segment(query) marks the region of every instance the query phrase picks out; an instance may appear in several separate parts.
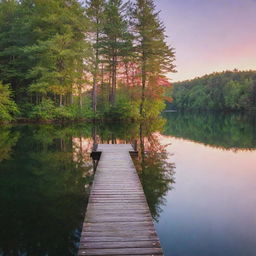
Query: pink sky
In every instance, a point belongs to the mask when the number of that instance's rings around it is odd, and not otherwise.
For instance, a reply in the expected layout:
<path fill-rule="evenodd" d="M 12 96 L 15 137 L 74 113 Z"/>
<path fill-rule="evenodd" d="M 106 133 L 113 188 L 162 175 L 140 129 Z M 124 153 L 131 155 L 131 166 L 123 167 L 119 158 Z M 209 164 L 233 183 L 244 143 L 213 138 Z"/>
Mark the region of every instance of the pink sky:
<path fill-rule="evenodd" d="M 256 0 L 156 0 L 157 8 L 161 11 L 160 18 L 165 22 L 168 37 L 168 41 L 176 50 L 176 64 L 178 73 L 169 75 L 174 81 L 189 79 L 209 73 L 226 70 L 232 70 L 236 68 L 240 70 L 247 70 L 251 69 L 256 70 Z"/>

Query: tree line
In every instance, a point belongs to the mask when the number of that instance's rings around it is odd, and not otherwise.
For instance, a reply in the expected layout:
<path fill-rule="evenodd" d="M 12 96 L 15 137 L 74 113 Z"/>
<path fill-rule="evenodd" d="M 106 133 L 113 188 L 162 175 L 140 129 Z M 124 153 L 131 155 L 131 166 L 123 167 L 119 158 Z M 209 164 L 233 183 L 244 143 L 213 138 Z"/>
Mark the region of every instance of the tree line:
<path fill-rule="evenodd" d="M 0 120 L 11 120 L 16 117 L 21 117 L 48 120 L 53 119 L 65 119 L 98 118 L 106 117 L 113 118 L 141 118 L 157 115 L 164 106 L 163 102 L 164 90 L 169 84 L 165 75 L 169 72 L 174 72 L 174 50 L 166 43 L 165 26 L 161 21 L 153 0 L 137 0 L 132 3 L 119 0 L 90 0 L 82 2 L 77 0 L 0 0 Z"/>
<path fill-rule="evenodd" d="M 191 80 L 183 81 L 185 82 L 174 83 L 172 88 L 168 91 L 168 95 L 173 98 L 173 106 L 178 109 L 195 110 L 213 110 L 236 111 L 248 110 L 252 111 L 256 111 L 256 71 L 241 71 L 236 70 L 232 71 L 227 71 L 219 73 L 215 73 Z"/>

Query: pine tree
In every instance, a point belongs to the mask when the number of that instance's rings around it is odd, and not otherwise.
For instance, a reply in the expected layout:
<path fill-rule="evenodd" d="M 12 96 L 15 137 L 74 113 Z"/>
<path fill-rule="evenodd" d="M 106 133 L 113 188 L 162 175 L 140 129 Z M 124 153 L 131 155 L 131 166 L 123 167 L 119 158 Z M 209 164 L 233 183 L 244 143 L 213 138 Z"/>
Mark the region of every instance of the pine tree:
<path fill-rule="evenodd" d="M 144 107 L 146 98 L 146 90 L 149 90 L 150 85 L 152 87 L 157 86 L 159 78 L 163 78 L 167 72 L 174 72 L 174 67 L 173 63 L 174 59 L 174 50 L 168 46 L 165 40 L 165 28 L 162 22 L 160 21 L 158 12 L 155 11 L 156 7 L 153 0 L 137 0 L 134 10 L 134 22 L 136 41 L 135 49 L 136 49 L 138 63 L 140 68 L 141 86 L 141 94 L 140 113 L 143 117 L 145 115 L 144 111 Z"/>
<path fill-rule="evenodd" d="M 13 115 L 14 115 L 18 114 L 18 110 L 17 106 L 13 100 L 12 97 L 12 93 L 8 85 L 3 85 L 1 81 L 0 82 L 0 123 L 3 121 L 10 121 L 13 119 Z"/>
<path fill-rule="evenodd" d="M 30 94 L 31 102 L 38 104 L 43 97 L 50 97 L 60 104 L 59 105 L 72 103 L 72 92 L 74 87 L 83 75 L 85 67 L 84 59 L 88 57 L 88 52 L 89 46 L 85 39 L 85 35 L 88 25 L 87 19 L 84 15 L 84 10 L 81 5 L 77 0 L 14 0 L 0 2 L 0 47 L 3 49 L 0 55 L 0 76 L 4 83 L 10 83 L 15 95 L 16 101 L 26 102 Z"/>
<path fill-rule="evenodd" d="M 110 78 L 109 98 L 111 105 L 114 105 L 116 100 L 117 75 L 118 75 L 117 71 L 118 65 L 121 61 L 121 60 L 128 51 L 126 50 L 132 48 L 131 36 L 128 30 L 128 24 L 126 19 L 126 15 L 127 9 L 128 4 L 123 4 L 122 0 L 109 0 L 106 5 L 104 13 L 104 17 L 105 19 L 104 24 L 103 35 L 101 38 L 101 54 L 103 54 L 105 61 L 109 64 Z"/>
<path fill-rule="evenodd" d="M 30 71 L 29 76 L 33 81 L 30 87 L 30 92 L 38 93 L 43 97 L 50 95 L 57 95 L 59 105 L 67 105 L 72 103 L 72 95 L 73 87 L 76 83 L 78 78 L 83 76 L 83 61 L 87 54 L 88 50 L 88 45 L 85 40 L 85 33 L 87 30 L 87 24 L 86 19 L 83 13 L 84 11 L 77 1 L 53 0 L 42 1 L 37 0 L 35 4 L 35 9 L 31 18 L 33 19 L 32 29 L 36 31 L 37 41 L 32 47 L 27 47 L 26 50 L 27 55 L 31 55 L 35 60 L 36 64 Z"/>
<path fill-rule="evenodd" d="M 104 13 L 105 1 L 103 0 L 89 0 L 91 1 L 87 1 L 87 11 L 86 9 L 87 16 L 90 22 L 90 28 L 89 32 L 91 36 L 90 37 L 90 38 L 92 42 L 94 51 L 93 62 L 93 86 L 92 97 L 94 115 L 96 113 L 97 109 L 97 91 L 99 76 L 99 66 L 100 62 L 99 47 L 99 39 L 101 35 L 103 32 L 103 24 L 104 20 L 103 17 Z"/>
<path fill-rule="evenodd" d="M 30 21 L 27 17 L 26 13 L 27 11 L 21 8 L 21 4 L 16 0 L 5 0 L 0 2 L 0 72 L 0 79 L 6 84 L 10 84 L 16 102 L 21 102 L 26 95 L 27 86 L 30 82 L 27 76 L 28 71 L 34 64 L 26 54 L 23 50 L 25 46 L 32 45 L 34 42 L 33 32 L 30 28 Z"/>

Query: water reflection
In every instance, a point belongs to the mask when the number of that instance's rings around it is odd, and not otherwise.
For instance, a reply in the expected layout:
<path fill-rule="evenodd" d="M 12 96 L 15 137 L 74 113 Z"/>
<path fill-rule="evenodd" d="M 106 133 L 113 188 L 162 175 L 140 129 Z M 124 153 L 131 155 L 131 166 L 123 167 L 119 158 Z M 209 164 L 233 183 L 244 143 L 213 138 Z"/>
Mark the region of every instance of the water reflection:
<path fill-rule="evenodd" d="M 178 255 L 195 256 L 199 255 L 216 256 L 256 256 L 256 189 L 255 185 L 256 177 L 256 151 L 240 151 L 234 152 L 230 150 L 224 150 L 207 146 L 195 142 L 168 136 L 161 136 L 160 142 L 164 144 L 169 142 L 173 143 L 167 149 L 176 165 L 175 182 L 175 189 L 169 192 L 166 197 L 166 202 L 162 209 L 159 221 L 156 225 L 160 240 L 166 255 Z"/>
<path fill-rule="evenodd" d="M 164 116 L 167 120 L 164 132 L 165 135 L 169 135 L 198 142 L 214 147 L 220 148 L 226 150 L 231 150 L 235 151 L 240 150 L 256 150 L 256 114 L 251 113 L 247 114 L 243 113 L 233 113 L 229 114 L 221 113 L 196 113 L 186 112 L 184 113 L 165 113 Z"/>
<path fill-rule="evenodd" d="M 199 255 L 200 250 L 209 255 L 216 247 L 227 248 L 224 243 L 215 238 L 220 237 L 224 241 L 222 233 L 231 240 L 225 240 L 232 245 L 227 249 L 227 255 L 235 255 L 230 247 L 236 248 L 232 242 L 237 240 L 232 234 L 239 235 L 242 229 L 230 211 L 237 213 L 241 224 L 244 217 L 247 221 L 242 235 L 248 240 L 248 252 L 254 252 L 251 245 L 254 241 L 251 237 L 256 234 L 250 227 L 255 227 L 252 222 L 255 198 L 253 189 L 255 177 L 252 165 L 252 158 L 256 148 L 256 128 L 254 116 L 238 115 L 173 113 L 165 115 L 166 119 L 149 120 L 145 123 L 117 123 L 77 124 L 65 126 L 55 125 L 36 125 L 0 126 L 0 255 L 35 255 L 39 256 L 54 255 L 76 255 L 85 210 L 89 192 L 89 186 L 93 179 L 93 168 L 97 166 L 90 157 L 91 149 L 98 143 L 132 143 L 138 152 L 138 157 L 134 159 L 152 215 L 156 222 L 161 241 L 168 255 L 181 255 Z M 219 222 L 235 229 L 227 233 L 218 228 Z M 212 233 L 207 225 L 211 221 L 217 232 Z M 205 248 L 193 246 L 204 239 Z M 192 211 L 194 220 L 198 220 L 195 227 L 190 219 Z M 225 198 L 225 204 L 219 204 L 219 198 Z M 244 201 L 247 197 L 248 201 L 245 205 L 236 203 Z M 230 208 L 230 202 L 238 206 Z M 196 229 L 201 229 L 202 233 L 195 233 Z M 205 213 L 210 208 L 213 214 Z M 212 241 L 209 235 L 215 235 Z M 239 188 L 239 193 L 233 192 Z M 197 207 L 201 201 L 202 207 Z M 207 245 L 208 240 L 213 243 Z"/>
<path fill-rule="evenodd" d="M 85 185 L 91 182 L 92 176 L 90 175 L 91 165 L 88 161 L 89 157 L 86 152 L 77 146 L 76 131 L 71 127 L 64 128 L 55 126 L 23 126 L 1 129 L 4 133 L 9 133 L 7 145 L 1 144 L 1 152 L 7 152 L 14 157 L 10 158 L 5 155 L 0 167 L 0 255 L 75 255 L 80 238 L 81 227 L 87 198 L 86 196 Z M 10 149 L 12 146 L 12 153 Z"/>
<path fill-rule="evenodd" d="M 20 132 L 12 132 L 11 130 L 11 126 L 4 126 L 0 128 L 0 162 L 4 160 L 6 160 L 10 158 L 11 156 L 13 146 L 17 143 L 20 134 L 18 133 Z"/>
<path fill-rule="evenodd" d="M 56 125 L 29 125 L 7 126 L 1 127 L 0 132 L 1 139 L 0 150 L 1 154 L 0 175 L 0 255 L 76 255 L 83 220 L 89 192 L 89 187 L 93 179 L 93 173 L 97 163 L 90 158 L 90 152 L 97 143 L 136 143 L 140 156 L 135 160 L 150 208 L 155 219 L 159 216 L 164 201 L 164 197 L 173 182 L 173 165 L 168 163 L 168 155 L 164 147 L 159 143 L 158 138 L 159 131 L 163 129 L 164 119 L 158 120 L 152 120 L 147 124 L 132 123 L 126 124 L 116 123 L 80 124 L 64 126 Z"/>
<path fill-rule="evenodd" d="M 162 208 L 165 204 L 165 197 L 168 191 L 172 189 L 172 185 L 174 184 L 174 164 L 169 161 L 170 156 L 166 149 L 167 144 L 161 144 L 159 140 L 159 133 L 153 132 L 152 126 L 148 124 L 140 124 L 139 129 L 139 139 L 134 141 L 139 154 L 137 158 L 134 158 L 134 162 L 140 178 L 149 206 L 152 216 L 156 222 L 158 221 Z M 151 124 L 155 125 L 154 124 L 151 119 Z M 158 124 L 159 127 L 159 121 Z"/>
<path fill-rule="evenodd" d="M 170 156 L 166 150 L 167 145 L 162 145 L 159 141 L 159 134 L 163 131 L 166 120 L 162 118 L 148 120 L 141 123 L 111 123 L 97 124 L 97 143 L 109 143 L 113 144 L 122 143 L 129 143 L 133 144 L 136 151 L 138 151 L 138 156 L 133 158 L 137 170 L 151 211 L 153 218 L 157 221 L 161 212 L 167 192 L 171 189 L 174 182 L 174 164 L 169 161 Z"/>

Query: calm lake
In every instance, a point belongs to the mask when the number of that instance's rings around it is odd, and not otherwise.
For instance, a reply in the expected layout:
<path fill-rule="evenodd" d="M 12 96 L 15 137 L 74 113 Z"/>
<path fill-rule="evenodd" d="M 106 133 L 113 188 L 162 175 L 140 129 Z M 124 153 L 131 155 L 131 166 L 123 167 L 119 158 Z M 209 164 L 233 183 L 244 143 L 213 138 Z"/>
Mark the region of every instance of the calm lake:
<path fill-rule="evenodd" d="M 256 116 L 240 114 L 186 113 L 165 113 L 162 119 L 152 120 L 146 124 L 124 124 L 114 123 L 104 124 L 40 125 L 0 125 L 0 256 L 57 256 L 76 255 L 91 183 L 93 179 L 94 165 L 90 157 L 90 151 L 95 143 L 133 143 L 140 155 L 134 159 L 150 208 L 160 240 L 166 256 L 256 256 Z"/>

